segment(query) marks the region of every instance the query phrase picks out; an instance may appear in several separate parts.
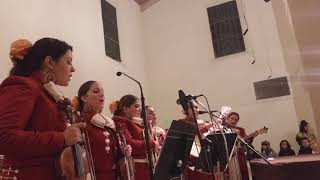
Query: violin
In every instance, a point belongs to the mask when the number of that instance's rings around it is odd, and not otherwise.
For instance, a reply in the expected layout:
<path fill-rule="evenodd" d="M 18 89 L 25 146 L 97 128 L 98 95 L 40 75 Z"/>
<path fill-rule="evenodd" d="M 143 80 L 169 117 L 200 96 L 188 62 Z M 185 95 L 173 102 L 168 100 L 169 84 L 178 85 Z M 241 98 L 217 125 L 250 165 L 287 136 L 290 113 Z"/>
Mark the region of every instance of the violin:
<path fill-rule="evenodd" d="M 59 159 L 59 163 L 63 176 L 65 176 L 67 180 L 86 180 L 90 174 L 91 180 L 95 180 L 95 175 L 94 175 L 91 151 L 88 151 L 88 142 L 86 141 L 88 137 L 86 137 L 84 131 L 81 131 L 82 136 L 84 141 L 84 144 L 77 143 L 69 147 L 66 147 L 62 152 Z M 44 84 L 44 87 L 49 94 L 54 98 L 58 105 L 59 110 L 65 114 L 67 120 L 71 124 L 75 124 L 75 111 L 72 107 L 71 102 L 68 98 L 65 98 L 60 90 L 56 86 L 51 80 L 49 83 Z"/>
<path fill-rule="evenodd" d="M 87 141 L 86 137 L 87 137 L 84 131 L 82 131 L 82 133 L 84 140 L 84 145 L 79 143 L 77 143 L 71 146 L 64 149 L 60 156 L 60 166 L 62 171 L 62 175 L 66 177 L 67 179 L 68 180 L 86 180 L 88 175 L 89 176 L 91 177 L 91 180 L 95 180 L 94 171 L 92 160 L 91 152 L 89 144 Z M 69 99 L 66 98 L 64 99 L 58 103 L 60 108 L 65 114 L 66 117 L 70 124 L 75 124 L 75 116 L 74 111 L 71 106 L 71 103 Z"/>

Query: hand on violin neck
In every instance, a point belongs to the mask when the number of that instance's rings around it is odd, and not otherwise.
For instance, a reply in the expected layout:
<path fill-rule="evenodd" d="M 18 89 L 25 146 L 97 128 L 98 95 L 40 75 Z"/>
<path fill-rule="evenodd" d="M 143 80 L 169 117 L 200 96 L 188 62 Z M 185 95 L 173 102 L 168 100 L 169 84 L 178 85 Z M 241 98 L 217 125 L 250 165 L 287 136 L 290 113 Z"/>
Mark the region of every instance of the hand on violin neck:
<path fill-rule="evenodd" d="M 65 144 L 66 146 L 70 146 L 83 141 L 82 139 L 81 130 L 79 129 L 85 128 L 85 123 L 77 123 L 75 124 L 70 125 L 72 126 L 67 127 L 63 133 L 64 134 Z"/>
<path fill-rule="evenodd" d="M 132 147 L 129 145 L 128 144 L 125 148 L 124 146 L 124 150 L 123 154 L 125 154 L 125 156 L 131 156 L 132 152 Z"/>
<path fill-rule="evenodd" d="M 240 130 L 236 128 L 233 128 L 233 131 L 239 135 L 240 135 Z"/>

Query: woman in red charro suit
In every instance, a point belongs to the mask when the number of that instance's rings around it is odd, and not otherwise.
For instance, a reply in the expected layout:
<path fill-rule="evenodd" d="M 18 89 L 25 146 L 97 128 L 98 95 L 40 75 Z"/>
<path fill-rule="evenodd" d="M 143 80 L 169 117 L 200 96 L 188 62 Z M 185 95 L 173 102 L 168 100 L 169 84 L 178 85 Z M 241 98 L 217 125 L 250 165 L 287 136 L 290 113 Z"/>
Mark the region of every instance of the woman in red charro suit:
<path fill-rule="evenodd" d="M 230 178 L 231 180 L 235 179 L 248 180 L 250 179 L 248 171 L 246 156 L 243 148 L 242 147 L 238 147 L 237 151 L 235 152 L 236 156 L 235 155 L 236 158 L 231 160 L 229 168 L 229 172 Z M 240 115 L 236 112 L 230 112 L 227 117 L 223 125 L 227 128 L 232 132 L 236 132 L 241 138 L 246 139 L 247 135 L 244 128 L 237 126 L 238 123 L 240 119 Z M 246 140 L 248 144 L 251 144 L 256 136 L 260 134 L 256 131 L 252 137 Z"/>
<path fill-rule="evenodd" d="M 81 137 L 79 128 L 84 126 L 83 122 L 66 128 L 66 122 L 64 116 L 59 112 L 56 101 L 48 93 L 44 88 L 44 84 L 51 82 L 61 86 L 67 86 L 72 74 L 74 70 L 72 63 L 72 47 L 65 42 L 51 38 L 44 38 L 39 40 L 33 45 L 28 40 L 18 40 L 11 44 L 10 57 L 14 65 L 10 72 L 10 76 L 4 80 L 0 86 L 0 154 L 5 155 L 7 160 L 4 165 L 5 169 L 11 166 L 14 169 L 19 169 L 18 179 L 29 180 L 54 180 L 61 179 L 56 168 L 56 161 L 65 146 L 72 145 L 81 141 Z"/>
<path fill-rule="evenodd" d="M 135 180 L 149 180 L 150 178 L 147 161 L 146 156 L 146 148 L 144 139 L 142 121 L 136 121 L 136 117 L 140 117 L 140 110 L 141 112 L 139 101 L 137 97 L 132 95 L 124 95 L 119 101 L 116 106 L 116 110 L 115 110 L 113 119 L 115 122 L 117 124 L 123 128 L 123 131 L 128 143 L 132 148 L 132 155 L 134 159 L 135 165 Z M 150 138 L 151 149 L 158 151 L 159 147 L 159 142 L 155 141 Z"/>
<path fill-rule="evenodd" d="M 116 180 L 119 176 L 119 170 L 117 167 L 117 163 L 122 156 L 123 156 L 119 146 L 119 140 L 117 137 L 115 125 L 113 120 L 105 116 L 101 113 L 104 107 L 104 90 L 101 84 L 95 81 L 87 81 L 79 88 L 78 93 L 78 100 L 79 104 L 78 108 L 81 113 L 81 116 L 87 121 L 86 129 L 88 133 L 93 160 L 95 175 L 97 180 Z M 128 146 L 124 148 L 125 153 L 130 155 L 132 147 Z"/>
<path fill-rule="evenodd" d="M 178 104 L 180 104 L 182 108 L 182 111 L 185 117 L 181 119 L 178 120 L 186 123 L 195 124 L 195 118 L 197 121 L 197 123 L 201 136 L 209 130 L 213 125 L 212 123 L 208 122 L 206 122 L 203 120 L 198 119 L 199 113 L 199 108 L 197 104 L 194 100 L 191 101 L 193 108 L 193 110 L 187 100 L 182 98 L 183 99 L 178 99 Z M 186 171 L 184 173 L 185 179 L 190 180 L 199 180 L 197 179 L 206 180 L 212 180 L 214 175 L 207 173 L 196 170 L 192 170 L 191 168 L 187 167 Z M 193 150 L 191 151 L 196 151 L 196 154 L 195 152 L 191 152 L 189 159 L 189 164 L 193 166 L 198 161 L 199 151 L 201 148 L 198 135 L 196 135 L 195 140 L 195 142 L 192 148 Z"/>

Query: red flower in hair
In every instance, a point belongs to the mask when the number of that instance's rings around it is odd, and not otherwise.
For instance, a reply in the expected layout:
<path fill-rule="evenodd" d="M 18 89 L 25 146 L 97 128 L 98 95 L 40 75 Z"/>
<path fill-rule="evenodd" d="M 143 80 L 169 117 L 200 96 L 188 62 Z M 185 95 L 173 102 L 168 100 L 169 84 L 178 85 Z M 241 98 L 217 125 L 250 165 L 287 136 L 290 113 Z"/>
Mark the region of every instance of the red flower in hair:
<path fill-rule="evenodd" d="M 31 47 L 32 47 L 32 43 L 26 39 L 20 39 L 13 42 L 10 47 L 10 51 L 9 56 L 10 54 L 10 59 L 14 62 L 18 60 L 23 60 L 24 58 L 28 53 Z"/>
<path fill-rule="evenodd" d="M 71 106 L 75 111 L 79 110 L 79 100 L 77 96 L 75 96 L 71 101 Z"/>
<path fill-rule="evenodd" d="M 109 106 L 109 110 L 111 114 L 115 114 L 114 113 L 116 110 L 118 106 L 119 101 L 115 101 L 111 102 L 111 104 Z"/>

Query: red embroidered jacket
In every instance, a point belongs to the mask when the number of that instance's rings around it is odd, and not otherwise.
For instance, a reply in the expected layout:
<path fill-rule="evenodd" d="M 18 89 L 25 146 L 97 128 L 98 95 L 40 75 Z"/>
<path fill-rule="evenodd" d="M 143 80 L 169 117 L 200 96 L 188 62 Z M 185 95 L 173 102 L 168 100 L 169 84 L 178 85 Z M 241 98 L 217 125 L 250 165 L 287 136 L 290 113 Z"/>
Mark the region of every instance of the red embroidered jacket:
<path fill-rule="evenodd" d="M 121 126 L 121 128 L 123 132 L 128 144 L 131 145 L 132 149 L 132 156 L 137 159 L 142 159 L 146 158 L 146 149 L 145 142 L 143 136 L 143 128 L 137 124 L 136 124 L 129 120 L 123 117 L 119 116 L 114 116 L 113 119 L 116 124 L 116 126 Z M 151 137 L 150 140 L 151 148 L 154 149 L 155 147 L 155 142 L 154 142 Z"/>
<path fill-rule="evenodd" d="M 11 166 L 20 170 L 18 178 L 24 179 L 43 180 L 43 179 L 50 180 L 57 179 L 57 172 L 55 166 L 55 162 L 63 149 L 64 143 L 64 137 L 63 132 L 66 127 L 66 122 L 64 117 L 59 111 L 55 101 L 45 90 L 40 80 L 40 73 L 35 73 L 29 77 L 10 76 L 1 83 L 0 88 L 0 154 L 4 154 L 7 160 L 4 166 L 6 167 Z"/>

